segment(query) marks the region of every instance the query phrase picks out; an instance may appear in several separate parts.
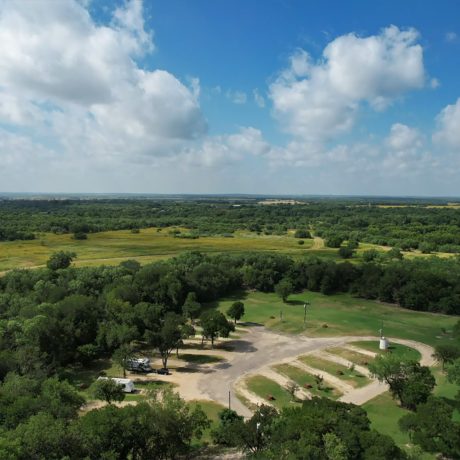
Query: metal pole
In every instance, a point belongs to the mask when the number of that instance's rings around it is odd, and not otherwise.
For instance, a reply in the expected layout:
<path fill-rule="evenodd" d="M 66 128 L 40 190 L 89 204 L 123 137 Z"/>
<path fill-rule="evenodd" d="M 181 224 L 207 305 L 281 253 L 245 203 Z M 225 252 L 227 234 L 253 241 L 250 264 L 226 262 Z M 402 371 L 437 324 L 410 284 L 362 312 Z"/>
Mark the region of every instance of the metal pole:
<path fill-rule="evenodd" d="M 229 389 L 228 396 L 228 408 L 230 411 L 231 407 L 231 393 Z"/>

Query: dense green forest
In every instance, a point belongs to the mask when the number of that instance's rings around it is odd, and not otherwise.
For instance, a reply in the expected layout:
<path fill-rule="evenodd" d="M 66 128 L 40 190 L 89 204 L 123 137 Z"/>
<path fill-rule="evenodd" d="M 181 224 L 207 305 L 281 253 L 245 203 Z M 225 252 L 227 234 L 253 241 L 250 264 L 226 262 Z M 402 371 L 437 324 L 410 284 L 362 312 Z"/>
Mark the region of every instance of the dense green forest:
<path fill-rule="evenodd" d="M 0 278 L 0 446 L 0 457 L 7 459 L 101 458 L 114 459 L 176 458 L 193 450 L 192 439 L 198 439 L 209 423 L 201 408 L 192 409 L 176 395 L 166 391 L 132 407 L 115 408 L 110 402 L 120 398 L 109 388 L 99 388 L 100 398 L 109 401 L 108 406 L 78 416 L 78 410 L 84 400 L 66 380 L 69 369 L 78 366 L 87 366 L 101 358 L 109 357 L 122 364 L 140 348 L 149 347 L 159 350 L 165 368 L 170 353 L 180 346 L 182 339 L 194 334 L 193 324 L 198 320 L 205 339 L 212 341 L 218 336 L 227 336 L 234 326 L 221 312 L 207 306 L 209 302 L 240 289 L 254 289 L 266 292 L 276 291 L 284 300 L 291 292 L 307 289 L 327 294 L 350 291 L 358 296 L 396 302 L 407 308 L 459 314 L 460 262 L 456 260 L 386 260 L 357 266 L 347 262 L 337 263 L 315 259 L 295 260 L 283 255 L 261 254 L 205 256 L 199 253 L 187 253 L 173 259 L 141 266 L 137 261 L 125 261 L 115 267 L 75 268 L 70 265 L 76 254 L 56 253 L 48 260 L 47 268 L 34 270 L 13 270 Z M 261 458 L 280 458 L 286 450 L 294 449 L 294 458 L 323 458 L 328 449 L 342 449 L 357 459 L 376 458 L 386 459 L 407 458 L 391 439 L 371 430 L 369 420 L 362 409 L 340 403 L 312 400 L 300 408 L 277 413 L 263 408 L 265 437 L 260 438 L 257 426 L 260 410 L 246 423 L 235 414 L 222 414 L 222 425 L 214 435 L 218 444 L 235 446 Z M 432 385 L 427 392 L 416 392 L 417 404 L 432 404 L 450 420 L 443 403 L 427 401 Z M 404 426 L 424 438 L 417 413 Z M 452 362 L 459 350 L 455 348 L 453 357 L 451 350 L 439 350 L 447 362 Z M 425 448 L 457 453 L 456 448 L 436 445 Z M 296 427 L 314 427 L 306 438 Z M 222 436 L 222 432 L 233 433 L 231 440 Z M 451 425 L 449 437 L 459 428 Z"/>
<path fill-rule="evenodd" d="M 33 270 L 13 270 L 0 278 L 0 344 L 1 362 L 0 379 L 10 371 L 23 371 L 33 366 L 47 374 L 55 372 L 61 367 L 76 361 L 87 361 L 114 350 L 125 342 L 144 339 L 148 335 L 153 341 L 167 314 L 189 316 L 197 313 L 193 306 L 209 302 L 241 289 L 253 289 L 265 292 L 276 292 L 285 299 L 291 292 L 307 289 L 328 294 L 348 292 L 360 297 L 396 303 L 408 309 L 455 314 L 460 314 L 460 261 L 439 259 L 417 260 L 398 260 L 381 263 L 370 262 L 359 266 L 345 262 L 339 263 L 312 258 L 297 261 L 283 255 L 261 254 L 206 256 L 197 252 L 185 254 L 167 261 L 140 266 L 137 261 L 125 261 L 116 267 L 74 268 L 69 266 L 74 254 L 56 253 L 48 262 L 48 268 Z"/>
<path fill-rule="evenodd" d="M 72 233 L 78 238 L 87 233 L 111 230 L 180 226 L 189 228 L 198 236 L 230 234 L 238 230 L 246 230 L 267 234 L 283 234 L 289 229 L 306 229 L 326 239 L 355 240 L 387 246 L 398 247 L 404 250 L 419 249 L 423 252 L 460 252 L 460 208 L 453 206 L 447 206 L 444 202 L 434 201 L 433 208 L 429 202 L 395 201 L 388 205 L 388 200 L 341 200 L 313 199 L 298 201 L 293 204 L 282 203 L 266 205 L 255 199 L 195 199 L 197 200 L 162 199 L 102 199 L 32 200 L 18 199 L 0 200 L 0 240 L 33 239 L 39 232 Z"/>

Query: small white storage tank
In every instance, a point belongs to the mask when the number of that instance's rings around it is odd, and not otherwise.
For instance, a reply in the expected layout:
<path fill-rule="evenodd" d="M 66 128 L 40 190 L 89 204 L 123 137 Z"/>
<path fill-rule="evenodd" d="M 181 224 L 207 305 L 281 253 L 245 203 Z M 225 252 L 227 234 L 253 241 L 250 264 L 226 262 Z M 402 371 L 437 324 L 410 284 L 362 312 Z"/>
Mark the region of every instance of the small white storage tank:
<path fill-rule="evenodd" d="M 387 350 L 389 346 L 389 342 L 387 338 L 381 336 L 379 344 L 379 349 L 382 350 Z"/>
<path fill-rule="evenodd" d="M 109 380 L 109 379 L 113 381 L 122 387 L 123 392 L 127 393 L 131 393 L 135 391 L 134 384 L 132 380 L 131 379 L 117 378 L 99 377 L 98 380 Z"/>

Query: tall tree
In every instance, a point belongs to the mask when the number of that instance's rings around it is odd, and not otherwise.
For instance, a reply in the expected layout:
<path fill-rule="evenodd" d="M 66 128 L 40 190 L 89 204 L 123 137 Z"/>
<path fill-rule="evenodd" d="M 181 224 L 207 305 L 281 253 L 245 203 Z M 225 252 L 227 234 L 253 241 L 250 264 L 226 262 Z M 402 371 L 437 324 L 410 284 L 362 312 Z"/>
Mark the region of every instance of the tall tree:
<path fill-rule="evenodd" d="M 108 378 L 106 379 L 99 379 L 94 382 L 91 387 L 91 392 L 95 398 L 106 402 L 110 405 L 114 401 L 120 402 L 124 400 L 125 396 L 122 385 L 118 384 L 112 379 Z"/>
<path fill-rule="evenodd" d="M 275 291 L 277 295 L 281 298 L 283 302 L 286 302 L 289 295 L 293 293 L 293 286 L 292 282 L 288 279 L 284 278 L 279 283 L 275 285 Z"/>
<path fill-rule="evenodd" d="M 211 345 L 213 349 L 215 339 L 220 336 L 221 337 L 229 337 L 230 332 L 234 330 L 234 325 L 228 321 L 222 313 L 216 310 L 207 310 L 202 314 L 200 318 L 200 322 L 202 329 L 202 336 L 203 340 L 206 338 L 211 340 Z"/>
<path fill-rule="evenodd" d="M 417 361 L 409 360 L 401 360 L 401 357 L 391 355 L 378 356 L 374 361 L 369 364 L 369 371 L 380 381 L 384 381 L 389 385 L 390 391 L 394 398 L 398 398 L 402 406 L 415 411 L 417 404 L 426 402 L 436 384 L 435 379 L 428 367 L 420 365 Z"/>
<path fill-rule="evenodd" d="M 55 270 L 68 268 L 73 260 L 76 256 L 76 253 L 72 252 L 60 251 L 52 254 L 46 264 L 49 269 L 55 271 Z"/>
<path fill-rule="evenodd" d="M 456 343 L 446 343 L 444 344 L 440 344 L 436 345 L 435 349 L 435 353 L 433 355 L 437 362 L 441 363 L 443 372 L 446 364 L 451 364 L 458 358 L 460 358 L 460 345 Z"/>
<path fill-rule="evenodd" d="M 245 311 L 244 303 L 240 301 L 235 301 L 230 307 L 227 311 L 227 315 L 233 319 L 235 319 L 234 320 L 236 326 L 237 321 L 244 315 Z"/>
<path fill-rule="evenodd" d="M 116 349 L 112 356 L 113 361 L 121 367 L 123 371 L 123 377 L 126 378 L 126 374 L 127 364 L 129 359 L 133 358 L 134 354 L 134 349 L 130 344 L 124 343 L 120 347 Z"/>
<path fill-rule="evenodd" d="M 423 450 L 433 453 L 441 453 L 443 458 L 460 459 L 460 423 L 453 421 L 453 408 L 441 398 L 430 397 L 427 402 L 417 406 L 417 411 L 406 415 L 400 419 L 399 425 L 403 431 L 409 432 L 412 442 L 419 445 Z"/>
<path fill-rule="evenodd" d="M 182 311 L 185 316 L 190 319 L 193 325 L 198 316 L 201 310 L 201 304 L 197 301 L 197 297 L 195 292 L 190 292 L 187 296 L 183 306 Z"/>
<path fill-rule="evenodd" d="M 183 316 L 171 312 L 167 313 L 162 321 L 159 329 L 155 331 L 146 331 L 146 338 L 152 345 L 158 348 L 162 361 L 163 366 L 166 370 L 168 360 L 173 350 L 179 346 L 182 340 L 182 327 L 185 321 Z"/>

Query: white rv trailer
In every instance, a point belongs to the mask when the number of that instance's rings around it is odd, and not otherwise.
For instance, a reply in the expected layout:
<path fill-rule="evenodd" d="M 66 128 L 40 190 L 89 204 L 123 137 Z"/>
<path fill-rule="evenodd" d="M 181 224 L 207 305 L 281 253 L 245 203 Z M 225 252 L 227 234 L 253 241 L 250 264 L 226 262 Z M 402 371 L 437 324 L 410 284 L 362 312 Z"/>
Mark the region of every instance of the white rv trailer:
<path fill-rule="evenodd" d="M 122 388 L 123 392 L 128 393 L 133 393 L 135 390 L 133 381 L 130 379 L 119 378 L 99 377 L 98 380 L 111 380 L 123 387 Z"/>

